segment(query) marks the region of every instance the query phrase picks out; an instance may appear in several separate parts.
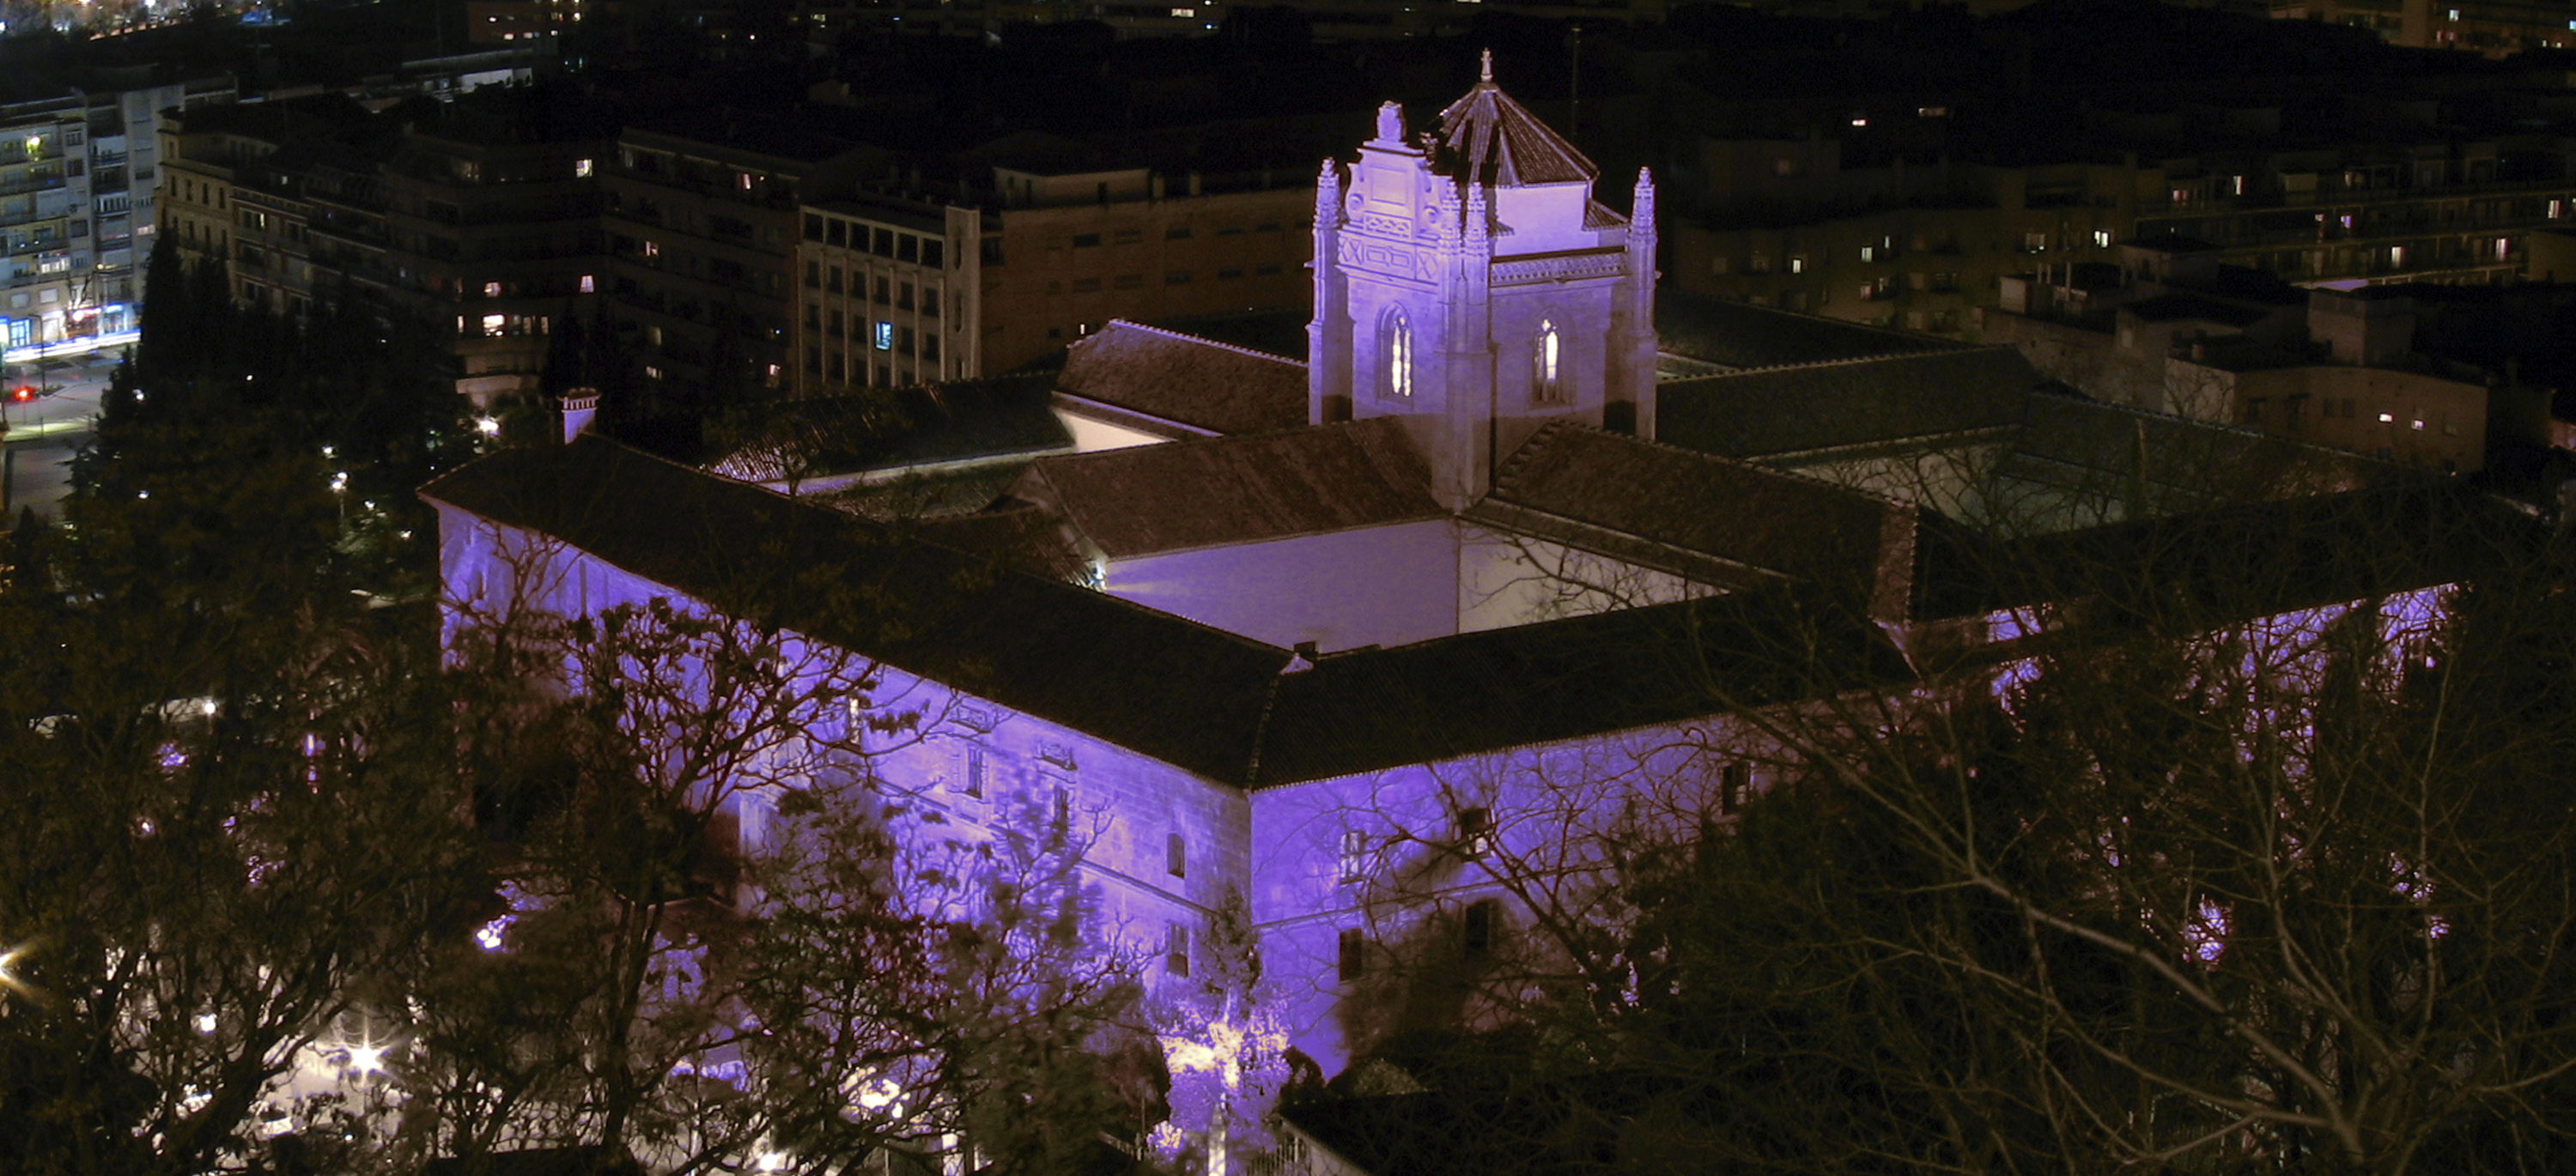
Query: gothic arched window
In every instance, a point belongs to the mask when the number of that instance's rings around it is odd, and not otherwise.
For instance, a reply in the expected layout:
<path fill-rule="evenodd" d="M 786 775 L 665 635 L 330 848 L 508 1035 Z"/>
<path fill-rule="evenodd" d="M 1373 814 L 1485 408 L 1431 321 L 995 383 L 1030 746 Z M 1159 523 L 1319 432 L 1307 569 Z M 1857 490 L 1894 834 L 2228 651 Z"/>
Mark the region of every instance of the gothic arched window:
<path fill-rule="evenodd" d="M 1560 333 L 1551 319 L 1541 319 L 1534 343 L 1532 357 L 1532 404 L 1556 405 L 1565 403 L 1565 389 L 1562 377 L 1562 342 Z"/>
<path fill-rule="evenodd" d="M 1381 395 L 1390 399 L 1409 399 L 1413 393 L 1413 345 L 1408 321 L 1401 308 L 1389 308 L 1380 323 Z"/>

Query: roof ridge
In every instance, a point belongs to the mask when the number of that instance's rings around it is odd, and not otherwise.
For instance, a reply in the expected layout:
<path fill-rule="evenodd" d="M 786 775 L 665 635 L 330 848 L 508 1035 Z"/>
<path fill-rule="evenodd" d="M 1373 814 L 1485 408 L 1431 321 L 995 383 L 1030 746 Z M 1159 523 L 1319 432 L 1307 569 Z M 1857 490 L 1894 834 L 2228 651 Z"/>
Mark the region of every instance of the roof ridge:
<path fill-rule="evenodd" d="M 1394 416 L 1361 418 L 1252 433 L 1226 434 L 1172 438 L 1150 443 L 1040 457 L 1032 463 L 1032 468 L 1061 466 L 1066 464 L 1127 456 L 1131 458 L 1140 451 L 1160 451 L 1254 441 L 1278 441 L 1330 431 L 1347 431 L 1379 421 L 1400 421 Z"/>
<path fill-rule="evenodd" d="M 1121 318 L 1112 318 L 1102 329 L 1081 342 L 1105 335 L 1110 327 L 1124 326 L 1178 340 L 1190 342 L 1254 358 L 1267 360 L 1302 369 L 1308 366 L 1304 362 L 1200 336 Z"/>
<path fill-rule="evenodd" d="M 1861 356 L 1744 367 L 1731 371 L 1693 379 L 1705 379 L 1753 373 L 1857 365 L 1923 357 L 1985 353 L 2015 349 L 2009 343 L 1958 348 L 1929 347 L 1916 350 Z"/>
<path fill-rule="evenodd" d="M 1904 510 L 1913 509 L 1912 505 L 1887 496 L 1849 486 L 1799 471 L 1778 468 L 1755 460 L 1708 452 L 1662 441 L 1559 420 L 1549 422 L 1506 461 L 1507 467 L 1550 429 L 1560 430 L 1560 435 L 1582 432 L 1635 444 L 1715 464 L 1734 467 L 1834 491 Z M 1495 480 L 1497 490 L 1502 488 L 1503 480 L 1499 472 Z"/>
<path fill-rule="evenodd" d="M 597 433 L 583 433 L 573 443 L 605 446 L 624 454 L 641 457 L 693 477 L 711 480 L 725 487 L 752 490 L 794 508 L 811 511 L 845 525 L 873 531 L 880 538 L 899 543 L 918 543 L 971 560 L 990 563 L 990 557 L 923 536 L 916 530 L 901 530 L 756 483 L 730 478 L 655 454 Z M 1248 649 L 1287 654 L 1291 651 L 1174 613 L 1111 594 L 1028 572 L 1005 564 L 995 564 L 996 574 L 1019 577 L 1059 590 L 1113 603 L 1118 607 L 1216 634 Z M 458 473 L 511 450 L 501 450 L 456 468 L 414 492 L 427 497 L 436 486 Z"/>

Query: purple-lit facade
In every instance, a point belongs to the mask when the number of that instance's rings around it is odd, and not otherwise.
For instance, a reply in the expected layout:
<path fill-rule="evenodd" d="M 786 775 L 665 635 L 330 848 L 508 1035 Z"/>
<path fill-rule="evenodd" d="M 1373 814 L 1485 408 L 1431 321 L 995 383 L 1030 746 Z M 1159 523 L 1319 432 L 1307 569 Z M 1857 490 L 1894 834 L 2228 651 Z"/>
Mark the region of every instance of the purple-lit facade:
<path fill-rule="evenodd" d="M 1688 839 L 1768 788 L 1786 756 L 1742 715 L 1814 701 L 1732 690 L 1626 706 L 1664 645 L 1620 647 L 1582 662 L 1619 682 L 1552 679 L 1562 642 L 1613 616 L 1644 618 L 1604 639 L 1670 643 L 1712 598 L 1787 583 L 1858 589 L 1857 671 L 1831 688 L 1906 709 L 1923 703 L 1905 656 L 1922 641 L 1975 650 L 2010 685 L 2015 642 L 2045 608 L 1924 619 L 1911 612 L 1916 510 L 1891 498 L 1651 442 L 1656 425 L 1652 184 L 1638 178 L 1631 219 L 1593 200 L 1591 165 L 1487 81 L 1415 139 L 1390 106 L 1354 165 L 1328 163 L 1319 179 L 1304 428 L 1154 418 L 1141 394 L 1095 420 L 1118 446 L 1036 460 L 1009 492 L 1009 509 L 1037 512 L 1080 575 L 1012 582 L 1017 615 L 992 618 L 1046 649 L 1010 677 L 975 681 L 890 654 L 876 698 L 921 711 L 929 724 L 870 763 L 875 777 L 918 798 L 946 836 L 986 836 L 1018 811 L 1058 811 L 1087 843 L 1082 862 L 1110 938 L 1136 949 L 1170 1008 L 1196 999 L 1203 1023 L 1161 1025 L 1179 1108 L 1192 1081 L 1232 1088 L 1292 1045 L 1331 1074 L 1419 1012 L 1394 987 L 1428 978 L 1451 986 L 1440 1015 L 1471 1023 L 1500 1013 L 1476 982 L 1547 961 L 1542 923 L 1616 925 L 1624 916 L 1599 884 L 1637 844 Z M 591 544 L 579 520 L 474 486 L 474 466 L 424 491 L 441 515 L 442 572 L 458 616 L 511 601 L 570 616 L 652 599 L 705 600 L 701 585 L 631 536 L 727 535 L 755 516 L 822 528 L 832 510 L 580 439 L 562 450 L 498 455 L 489 463 L 565 471 L 546 493 L 619 517 Z M 1235 896 L 1245 902 L 1264 977 L 1248 1000 L 1207 1007 L 1199 953 Z M 1118 324 L 1075 347 L 1062 388 L 1081 385 L 1086 358 L 1142 342 L 1206 351 L 1191 362 L 1255 363 L 1203 342 Z M 723 503 L 688 524 L 601 470 Z M 2431 596 L 2389 597 L 2399 627 L 2433 624 Z M 768 797 L 753 793 L 737 815 L 748 848 L 761 839 Z M 1077 645 L 1065 633 L 1113 628 L 1132 649 Z M 1764 634 L 1688 632 L 1691 639 L 1759 645 Z M 1112 386 L 1083 400 L 1077 416 L 1124 394 Z"/>

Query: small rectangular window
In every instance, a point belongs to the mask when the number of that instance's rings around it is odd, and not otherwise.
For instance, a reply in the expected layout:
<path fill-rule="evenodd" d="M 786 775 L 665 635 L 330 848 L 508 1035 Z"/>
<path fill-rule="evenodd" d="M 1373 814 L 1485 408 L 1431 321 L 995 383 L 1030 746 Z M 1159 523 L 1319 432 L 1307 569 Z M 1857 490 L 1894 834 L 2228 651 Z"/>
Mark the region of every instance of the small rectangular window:
<path fill-rule="evenodd" d="M 984 795 L 987 772 L 986 750 L 981 744 L 969 743 L 966 748 L 966 758 L 960 791 L 967 796 L 980 798 Z"/>
<path fill-rule="evenodd" d="M 1456 817 L 1459 852 L 1470 858 L 1481 857 L 1492 849 L 1490 813 L 1483 807 L 1461 808 Z"/>
<path fill-rule="evenodd" d="M 1738 811 L 1750 797 L 1751 788 L 1752 766 L 1748 762 L 1739 761 L 1725 764 L 1720 770 L 1720 813 L 1732 814 Z"/>
<path fill-rule="evenodd" d="M 1182 833 L 1174 832 L 1167 836 L 1167 873 L 1174 878 L 1186 878 L 1186 842 Z"/>
<path fill-rule="evenodd" d="M 1338 935 L 1337 972 L 1340 981 L 1347 982 L 1356 980 L 1363 974 L 1365 941 L 1362 931 L 1355 929 L 1343 929 Z"/>
<path fill-rule="evenodd" d="M 1345 831 L 1340 836 L 1338 880 L 1343 883 L 1359 882 L 1365 878 L 1368 834 L 1357 831 Z"/>
<path fill-rule="evenodd" d="M 876 350 L 889 351 L 894 348 L 894 323 L 883 321 L 874 323 L 873 344 Z"/>
<path fill-rule="evenodd" d="M 805 240 L 819 242 L 824 240 L 824 218 L 818 214 L 807 213 L 802 215 L 802 232 Z"/>
<path fill-rule="evenodd" d="M 935 269 L 944 268 L 944 241 L 926 238 L 921 244 L 921 266 Z"/>
<path fill-rule="evenodd" d="M 1466 909 L 1463 926 L 1463 948 L 1469 956 L 1483 956 L 1491 952 L 1499 904 L 1492 900 L 1484 900 L 1472 904 Z"/>
<path fill-rule="evenodd" d="M 1167 926 L 1165 946 L 1166 967 L 1169 974 L 1184 977 L 1190 975 L 1190 959 L 1189 954 L 1190 936 L 1189 929 L 1184 925 L 1175 923 Z"/>
<path fill-rule="evenodd" d="M 1087 248 L 1100 246 L 1103 238 L 1097 233 L 1075 234 L 1072 238 L 1072 247 L 1077 248 Z"/>

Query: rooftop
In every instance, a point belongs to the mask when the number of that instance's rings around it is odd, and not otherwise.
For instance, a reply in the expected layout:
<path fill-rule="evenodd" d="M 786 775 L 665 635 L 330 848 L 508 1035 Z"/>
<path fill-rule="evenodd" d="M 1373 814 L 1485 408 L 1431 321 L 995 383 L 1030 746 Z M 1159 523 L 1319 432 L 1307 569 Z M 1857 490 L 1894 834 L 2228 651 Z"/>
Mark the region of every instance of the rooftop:
<path fill-rule="evenodd" d="M 1491 52 L 1485 52 L 1482 78 L 1469 92 L 1441 111 L 1437 136 L 1442 161 L 1450 174 L 1484 185 L 1516 186 L 1592 181 L 1599 169 L 1582 153 L 1500 89 L 1493 80 Z"/>
<path fill-rule="evenodd" d="M 1067 396 L 1178 425 L 1199 433 L 1234 434 L 1293 428 L 1308 423 L 1307 368 L 1297 361 L 1122 320 L 1114 321 L 1068 347 L 1056 389 Z"/>
<path fill-rule="evenodd" d="M 1107 558 L 1116 559 L 1442 517 L 1446 513 L 1430 494 L 1428 469 L 1397 418 L 1378 419 L 1250 436 L 1175 442 L 1048 459 L 1034 464 L 1013 492 L 1016 498 L 1052 505 Z"/>

